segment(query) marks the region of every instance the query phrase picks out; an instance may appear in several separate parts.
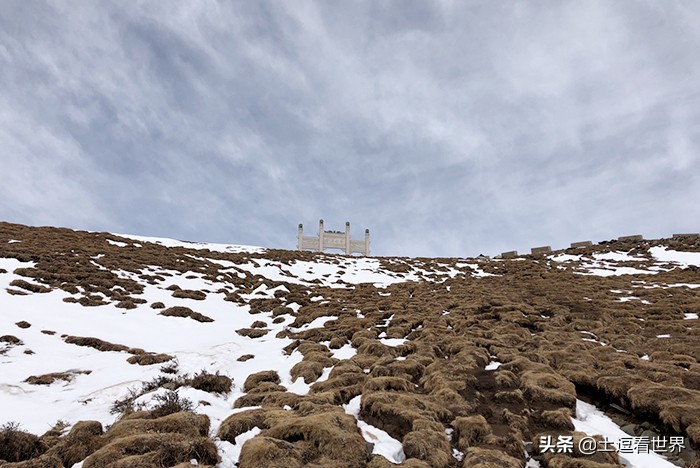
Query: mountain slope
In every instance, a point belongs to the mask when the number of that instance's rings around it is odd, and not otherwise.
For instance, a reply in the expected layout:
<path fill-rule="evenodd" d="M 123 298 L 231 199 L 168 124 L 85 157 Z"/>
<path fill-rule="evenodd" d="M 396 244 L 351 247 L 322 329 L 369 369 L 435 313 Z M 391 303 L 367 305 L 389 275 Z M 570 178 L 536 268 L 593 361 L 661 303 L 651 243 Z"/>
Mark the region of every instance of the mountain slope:
<path fill-rule="evenodd" d="M 605 409 L 619 424 L 650 428 L 662 436 L 685 436 L 685 461 L 693 461 L 692 445 L 700 444 L 700 297 L 700 239 L 611 242 L 544 256 L 508 260 L 490 259 L 364 258 L 239 246 L 212 245 L 0 223 L 0 423 L 18 421 L 26 431 L 40 435 L 62 422 L 36 442 L 34 462 L 66 466 L 171 466 L 191 460 L 222 466 L 390 466 L 482 466 L 490 460 L 503 466 L 571 466 L 568 454 L 541 454 L 537 449 L 540 436 L 597 431 L 586 424 L 601 416 L 581 399 Z M 602 452 L 576 459 L 579 467 L 626 462 L 632 466 L 673 466 L 660 457 Z M 194 420 L 187 410 L 207 417 Z M 5 428 L 15 438 L 25 433 Z"/>

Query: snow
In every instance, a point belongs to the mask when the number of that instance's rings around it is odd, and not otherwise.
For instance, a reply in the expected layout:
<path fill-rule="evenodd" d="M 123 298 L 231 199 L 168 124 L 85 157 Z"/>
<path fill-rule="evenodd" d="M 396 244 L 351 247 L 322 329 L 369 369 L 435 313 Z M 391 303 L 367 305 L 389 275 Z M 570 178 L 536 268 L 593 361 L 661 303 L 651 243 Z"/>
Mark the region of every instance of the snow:
<path fill-rule="evenodd" d="M 638 261 L 644 261 L 649 260 L 645 258 L 633 257 L 627 253 L 617 252 L 609 252 L 601 254 L 593 254 L 593 257 L 598 260 L 608 260 L 617 262 Z"/>
<path fill-rule="evenodd" d="M 407 341 L 406 339 L 392 338 L 384 338 L 378 340 L 383 344 L 391 347 L 395 347 L 403 344 Z"/>
<path fill-rule="evenodd" d="M 466 267 L 471 269 L 472 271 L 471 273 L 473 277 L 481 278 L 482 277 L 497 276 L 493 274 L 485 272 L 478 264 L 457 264 L 458 267 Z"/>
<path fill-rule="evenodd" d="M 176 285 L 183 289 L 216 291 L 222 288 L 232 289 L 230 284 L 206 279 L 198 272 L 183 273 L 151 265 L 140 272 L 115 271 L 120 277 L 133 279 L 144 286 L 143 294 L 133 295 L 148 302 L 132 310 L 117 309 L 114 304 L 88 308 L 62 300 L 72 295 L 60 290 L 23 296 L 6 295 L 5 290 L 14 279 L 29 280 L 12 273 L 18 268 L 32 268 L 34 263 L 0 257 L 0 267 L 9 272 L 0 276 L 0 329 L 21 339 L 22 345 L 10 347 L 0 357 L 0 423 L 20 421 L 23 429 L 42 434 L 60 419 L 72 424 L 80 420 L 98 420 L 104 425 L 114 423 L 116 416 L 109 413 L 111 404 L 160 375 L 160 365 L 142 366 L 127 363 L 128 353 L 106 352 L 65 343 L 61 334 L 98 338 L 110 342 L 175 356 L 179 373 L 192 375 L 204 369 L 230 376 L 235 384 L 229 395 L 215 395 L 184 386 L 176 392 L 196 404 L 195 411 L 210 417 L 212 437 L 225 418 L 238 411 L 250 410 L 254 407 L 232 409 L 233 402 L 241 396 L 243 382 L 252 373 L 273 369 L 279 373 L 282 384 L 292 393 L 307 394 L 311 386 L 300 378 L 293 382 L 289 370 L 304 358 L 297 350 L 288 356 L 283 349 L 293 340 L 275 338 L 279 332 L 289 328 L 295 317 L 282 315 L 283 321 L 275 325 L 272 313 L 250 314 L 246 301 L 255 298 L 271 298 L 285 286 L 270 288 L 261 284 L 239 304 L 224 301 L 225 294 L 212 292 L 202 301 L 173 297 L 167 286 Z M 437 271 L 414 268 L 405 275 L 383 270 L 379 259 L 318 255 L 314 262 L 300 261 L 281 263 L 262 258 L 245 258 L 242 263 L 206 258 L 206 250 L 228 253 L 262 253 L 264 248 L 238 245 L 192 243 L 169 239 L 116 234 L 125 239 L 191 249 L 191 257 L 218 263 L 221 272 L 242 276 L 244 271 L 275 281 L 308 285 L 317 280 L 323 285 L 335 288 L 352 288 L 359 283 L 371 283 L 381 289 L 398 282 L 425 280 L 438 281 L 466 273 L 474 277 L 492 276 L 478 265 L 464 261 Z M 560 254 L 550 258 L 555 262 L 581 262 L 573 268 L 576 273 L 605 276 L 658 273 L 661 267 L 653 266 L 648 270 L 617 265 L 621 262 L 650 260 L 621 252 L 611 252 L 587 257 Z M 400 441 L 359 419 L 361 395 L 342 407 L 354 416 L 365 440 L 374 444 L 373 453 L 384 456 L 394 464 L 406 460 Z M 576 427 L 624 437 L 616 426 L 592 406 L 578 402 Z M 243 443 L 260 432 L 259 427 L 238 436 L 236 444 L 215 440 L 223 460 L 220 467 L 233 468 L 238 461 Z M 187 318 L 165 317 L 149 307 L 152 302 L 163 302 L 167 306 L 187 306 L 215 320 L 210 323 L 201 323 Z M 700 253 L 671 251 L 662 246 L 650 249 L 655 261 L 686 265 L 700 265 Z M 58 381 L 49 386 L 34 386 L 24 382 L 28 376 L 67 371 L 92 371 L 88 374 L 76 374 L 71 382 Z M 257 319 L 266 322 L 269 333 L 256 339 L 239 336 L 234 330 L 250 327 Z M 322 316 L 289 331 L 305 331 L 326 326 L 336 316 Z M 330 351 L 335 359 L 350 359 L 358 352 L 350 343 Z M 406 343 L 406 338 L 388 338 L 385 332 L 378 337 L 382 344 L 394 347 Z M 630 290 L 612 290 L 619 302 L 639 300 Z M 166 280 L 148 284 L 138 276 L 168 273 Z M 635 467 L 668 466 L 659 456 L 652 463 L 631 461 Z M 149 407 L 162 389 L 142 396 L 138 401 Z M 699 288 L 700 284 L 642 285 L 634 287 L 678 287 Z M 582 332 L 584 341 L 604 344 L 591 332 Z M 497 370 L 501 364 L 493 355 L 485 370 Z M 319 294 L 309 298 L 318 305 L 329 302 Z M 122 247 L 139 244 L 108 240 L 109 244 Z M 318 381 L 328 380 L 332 367 L 326 367 Z M 23 330 L 13 325 L 21 320 L 33 325 Z M 387 327 L 394 320 L 392 316 L 378 323 L 378 327 Z M 253 354 L 254 358 L 241 363 L 236 359 L 245 354 Z M 698 313 L 684 313 L 685 320 L 698 319 Z M 55 335 L 43 334 L 41 330 L 55 330 Z M 529 460 L 527 467 L 539 466 L 534 460 Z M 287 304 L 295 312 L 299 304 Z M 357 317 L 364 317 L 361 310 L 356 309 Z M 24 354 L 30 348 L 35 354 Z M 661 339 L 671 335 L 656 335 Z"/>
<path fill-rule="evenodd" d="M 583 401 L 577 400 L 576 407 L 576 417 L 572 420 L 576 431 L 581 431 L 591 436 L 599 434 L 619 447 L 620 438 L 629 439 L 630 436 L 624 432 L 608 417 L 594 406 Z M 627 453 L 619 453 L 620 460 L 628 467 L 633 468 L 678 468 L 658 454 L 652 453 L 647 454 Z"/>
<path fill-rule="evenodd" d="M 0 422 L 21 421 L 23 429 L 42 434 L 59 419 L 71 423 L 81 420 L 98 420 L 105 424 L 113 423 L 116 416 L 109 414 L 109 408 L 114 401 L 127 395 L 129 388 L 135 388 L 159 375 L 159 366 L 140 366 L 127 363 L 128 354 L 121 352 L 103 352 L 66 343 L 60 338 L 61 334 L 94 337 L 110 342 L 176 356 L 180 372 L 193 374 L 204 369 L 212 373 L 218 371 L 233 378 L 235 387 L 231 394 L 217 403 L 211 395 L 194 395 L 213 404 L 198 410 L 212 417 L 212 434 L 216 431 L 219 421 L 230 414 L 233 401 L 242 395 L 240 388 L 248 374 L 275 368 L 291 392 L 306 394 L 309 388 L 301 379 L 291 383 L 290 369 L 304 357 L 299 353 L 285 354 L 282 348 L 293 340 L 274 338 L 288 321 L 269 325 L 270 332 L 262 338 L 252 339 L 237 335 L 234 330 L 247 327 L 255 320 L 264 319 L 271 323 L 271 313 L 250 315 L 247 306 L 225 302 L 223 294 L 209 294 L 204 302 L 175 298 L 160 284 L 144 284 L 144 294 L 138 295 L 149 302 L 162 301 L 168 306 L 186 305 L 214 319 L 212 323 L 201 323 L 185 318 L 165 317 L 145 305 L 127 312 L 112 305 L 88 308 L 63 301 L 69 294 L 60 290 L 25 296 L 2 295 L 3 313 L 0 319 L 0 329 L 10 329 L 25 345 L 12 348 L 0 358 L 2 369 L 0 380 Z M 90 375 L 77 375 L 71 383 L 57 382 L 49 386 L 34 386 L 23 382 L 28 376 L 66 371 L 70 369 L 91 370 Z M 178 275 L 167 282 L 196 287 L 206 282 L 200 278 L 190 280 Z M 0 259 L 0 267 L 9 270 L 33 265 L 12 259 Z M 8 285 L 17 275 L 0 275 L 0 289 Z M 22 320 L 32 323 L 32 328 L 20 329 L 13 324 Z M 236 359 L 244 354 L 253 354 L 255 358 L 240 363 Z M 42 334 L 41 330 L 57 331 L 55 335 Z M 24 354 L 24 349 L 31 349 L 35 354 Z M 197 391 L 181 389 L 186 394 Z"/>
<path fill-rule="evenodd" d="M 683 266 L 688 266 L 692 265 L 696 266 L 700 266 L 700 252 L 685 252 L 670 250 L 666 247 L 661 247 L 657 246 L 649 249 L 652 256 L 656 259 L 663 262 L 669 262 L 679 264 Z"/>
<path fill-rule="evenodd" d="M 361 396 L 357 396 L 350 400 L 348 404 L 343 406 L 346 413 L 354 416 L 357 420 L 357 424 L 360 429 L 364 439 L 368 442 L 374 444 L 372 453 L 383 456 L 389 461 L 396 464 L 403 463 L 406 459 L 401 442 L 393 438 L 386 432 L 363 421 L 359 417 L 361 402 Z"/>
<path fill-rule="evenodd" d="M 611 276 L 630 275 L 641 274 L 656 274 L 656 271 L 642 270 L 638 269 L 629 267 L 618 267 L 604 266 L 606 267 L 590 268 L 585 274 L 604 277 Z"/>
<path fill-rule="evenodd" d="M 491 361 L 485 368 L 486 371 L 490 371 L 498 369 L 501 365 L 503 363 L 496 361 Z"/>
<path fill-rule="evenodd" d="M 123 242 L 115 241 L 108 239 L 107 238 L 107 243 L 111 245 L 122 247 L 125 247 L 129 245 L 129 244 Z"/>
<path fill-rule="evenodd" d="M 244 443 L 262 432 L 260 428 L 254 426 L 254 428 L 239 435 L 235 438 L 235 444 L 225 441 L 218 441 L 217 445 L 222 456 L 222 463 L 219 464 L 219 468 L 232 468 L 236 466 L 239 460 L 241 451 Z"/>
<path fill-rule="evenodd" d="M 353 357 L 358 351 L 354 348 L 353 348 L 351 344 L 347 344 L 337 349 L 329 349 L 332 354 L 333 358 L 341 360 L 349 359 Z M 329 341 L 324 344 L 329 345 Z"/>
<path fill-rule="evenodd" d="M 551 258 L 553 261 L 558 262 L 571 262 L 578 261 L 582 260 L 580 255 L 560 254 L 552 257 Z"/>
<path fill-rule="evenodd" d="M 111 233 L 112 235 L 138 241 L 158 244 L 167 247 L 183 247 L 189 249 L 201 250 L 206 249 L 213 252 L 230 253 L 261 253 L 265 251 L 263 247 L 211 243 L 180 241 L 168 238 L 141 236 L 126 234 Z"/>

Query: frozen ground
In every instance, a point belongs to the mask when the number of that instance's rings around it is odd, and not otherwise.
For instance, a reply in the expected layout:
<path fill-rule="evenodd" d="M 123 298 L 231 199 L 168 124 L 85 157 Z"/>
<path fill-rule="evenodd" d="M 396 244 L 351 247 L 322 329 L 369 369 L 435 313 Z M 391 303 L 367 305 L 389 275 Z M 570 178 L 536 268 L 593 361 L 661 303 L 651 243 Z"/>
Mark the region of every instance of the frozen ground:
<path fill-rule="evenodd" d="M 238 303 L 224 300 L 231 284 L 206 279 L 198 272 L 181 273 L 154 265 L 141 273 L 169 275 L 165 281 L 146 282 L 133 272 L 121 271 L 119 275 L 141 283 L 144 292 L 133 296 L 144 300 L 146 305 L 129 310 L 118 308 L 112 303 L 94 308 L 63 301 L 72 295 L 58 288 L 46 293 L 13 295 L 6 292 L 14 280 L 34 281 L 14 273 L 17 268 L 31 268 L 35 264 L 10 258 L 0 258 L 0 297 L 0 334 L 16 336 L 22 343 L 11 345 L 5 344 L 0 355 L 0 422 L 19 421 L 25 430 L 42 434 L 60 420 L 72 424 L 81 420 L 97 420 L 106 425 L 113 423 L 116 416 L 109 413 L 113 402 L 161 374 L 160 365 L 140 366 L 127 363 L 128 354 L 124 352 L 106 352 L 66 343 L 63 336 L 97 337 L 108 342 L 174 356 L 181 373 L 193 374 L 204 369 L 230 376 L 235 386 L 228 395 L 218 396 L 188 387 L 179 388 L 179 394 L 195 402 L 207 401 L 208 405 L 198 404 L 194 410 L 211 418 L 211 436 L 215 435 L 223 419 L 235 412 L 251 408 L 232 409 L 233 404 L 243 393 L 242 384 L 249 374 L 272 369 L 279 373 L 282 383 L 290 392 L 302 395 L 309 393 L 309 385 L 301 378 L 293 381 L 289 371 L 304 358 L 300 352 L 284 353 L 292 339 L 275 337 L 282 330 L 307 331 L 322 327 L 336 316 L 321 316 L 299 327 L 291 327 L 294 315 L 283 315 L 276 322 L 271 312 L 250 314 L 250 299 L 273 298 L 279 288 L 268 288 L 263 284 L 251 294 L 244 294 Z M 207 259 L 219 265 L 221 273 L 247 272 L 277 282 L 307 286 L 318 284 L 334 288 L 348 288 L 361 283 L 370 283 L 380 288 L 407 281 L 445 281 L 458 275 L 479 279 L 495 276 L 475 261 L 465 260 L 431 269 L 417 263 L 403 274 L 385 269 L 379 259 L 321 256 L 316 260 L 284 263 L 262 257 L 251 258 L 242 263 L 215 258 Z M 690 265 L 700 266 L 700 253 L 675 251 L 665 247 L 652 247 L 648 257 L 633 256 L 626 252 L 609 252 L 590 256 L 563 254 L 551 256 L 553 268 L 571 266 L 577 274 L 602 276 L 651 275 Z M 136 247 L 148 242 L 168 247 L 191 249 L 193 258 L 207 258 L 207 252 L 264 254 L 266 250 L 258 247 L 195 243 L 118 234 L 122 241 L 108 241 L 111 246 Z M 359 417 L 361 396 L 356 396 L 343 408 L 354 416 L 365 440 L 374 444 L 373 452 L 399 464 L 406 459 L 401 443 L 382 430 L 363 421 Z M 575 429 L 591 434 L 601 434 L 615 440 L 624 435 L 615 424 L 590 405 L 578 401 Z M 223 467 L 235 467 L 243 442 L 259 433 L 259 427 L 238 436 L 236 445 L 217 440 Z M 147 305 L 162 301 L 166 307 L 185 306 L 201 312 L 214 321 L 202 323 L 186 318 L 166 317 Z M 624 455 L 626 466 L 641 468 L 674 466 L 658 455 Z M 74 375 L 70 381 L 59 380 L 50 385 L 29 385 L 25 379 L 49 373 L 66 373 Z M 253 339 L 241 336 L 233 331 L 250 327 L 256 321 L 263 321 L 268 332 L 264 337 Z M 173 284 L 184 290 L 209 290 L 204 300 L 172 297 Z M 357 350 L 347 344 L 332 353 L 336 359 L 350 359 Z M 649 284 L 650 288 L 698 288 L 700 283 Z M 379 335 L 379 342 L 389 347 L 403 345 L 407 339 Z M 137 402 L 150 407 L 157 391 L 142 396 Z M 606 345 L 590 332 L 582 332 L 584 341 Z M 485 370 L 496 371 L 502 364 L 493 358 Z M 622 302 L 639 300 L 635 295 L 623 295 L 616 299 Z M 685 313 L 684 319 L 689 321 L 698 319 L 697 313 Z M 244 362 L 237 361 L 245 353 L 255 357 Z M 14 324 L 27 321 L 31 327 L 21 328 Z M 331 368 L 326 368 L 320 381 L 327 379 Z M 318 296 L 310 300 L 323 303 L 324 297 Z M 617 289 L 612 294 L 628 293 Z M 12 238 L 8 243 L 22 242 Z"/>

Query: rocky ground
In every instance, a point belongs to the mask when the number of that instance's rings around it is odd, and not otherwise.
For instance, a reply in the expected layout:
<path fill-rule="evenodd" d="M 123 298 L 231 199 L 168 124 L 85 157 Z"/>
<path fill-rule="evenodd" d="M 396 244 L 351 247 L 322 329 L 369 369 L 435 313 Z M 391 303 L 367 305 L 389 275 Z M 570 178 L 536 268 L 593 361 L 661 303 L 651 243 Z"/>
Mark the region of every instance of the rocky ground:
<path fill-rule="evenodd" d="M 0 223 L 0 425 L 0 464 L 4 467 L 137 467 L 205 466 L 239 467 L 525 467 L 700 466 L 695 453 L 700 443 L 700 238 L 604 242 L 590 247 L 511 259 L 359 258 L 317 253 L 191 243 Z M 664 456 L 635 456 L 602 450 L 588 456 L 580 453 L 542 453 L 540 438 L 618 433 L 646 437 L 683 437 L 684 451 Z M 607 433 L 592 423 L 605 420 L 613 426 Z"/>

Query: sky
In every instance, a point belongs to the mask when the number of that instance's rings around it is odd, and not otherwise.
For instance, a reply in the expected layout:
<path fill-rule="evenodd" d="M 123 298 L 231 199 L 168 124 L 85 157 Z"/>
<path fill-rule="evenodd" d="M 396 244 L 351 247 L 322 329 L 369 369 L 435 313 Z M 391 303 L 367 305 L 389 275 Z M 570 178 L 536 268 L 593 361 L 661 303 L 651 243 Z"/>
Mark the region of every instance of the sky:
<path fill-rule="evenodd" d="M 321 217 L 329 230 L 341 230 L 351 221 L 353 238 L 362 239 L 365 227 L 371 230 L 372 255 L 473 257 L 546 245 L 561 249 L 578 240 L 600 241 L 638 233 L 651 239 L 700 230 L 700 6 L 700 2 L 668 1 L 378 1 L 65 1 L 3 0 L 0 9 L 0 221 L 289 249 L 296 248 L 297 224 L 304 223 L 306 234 L 316 234 Z"/>

